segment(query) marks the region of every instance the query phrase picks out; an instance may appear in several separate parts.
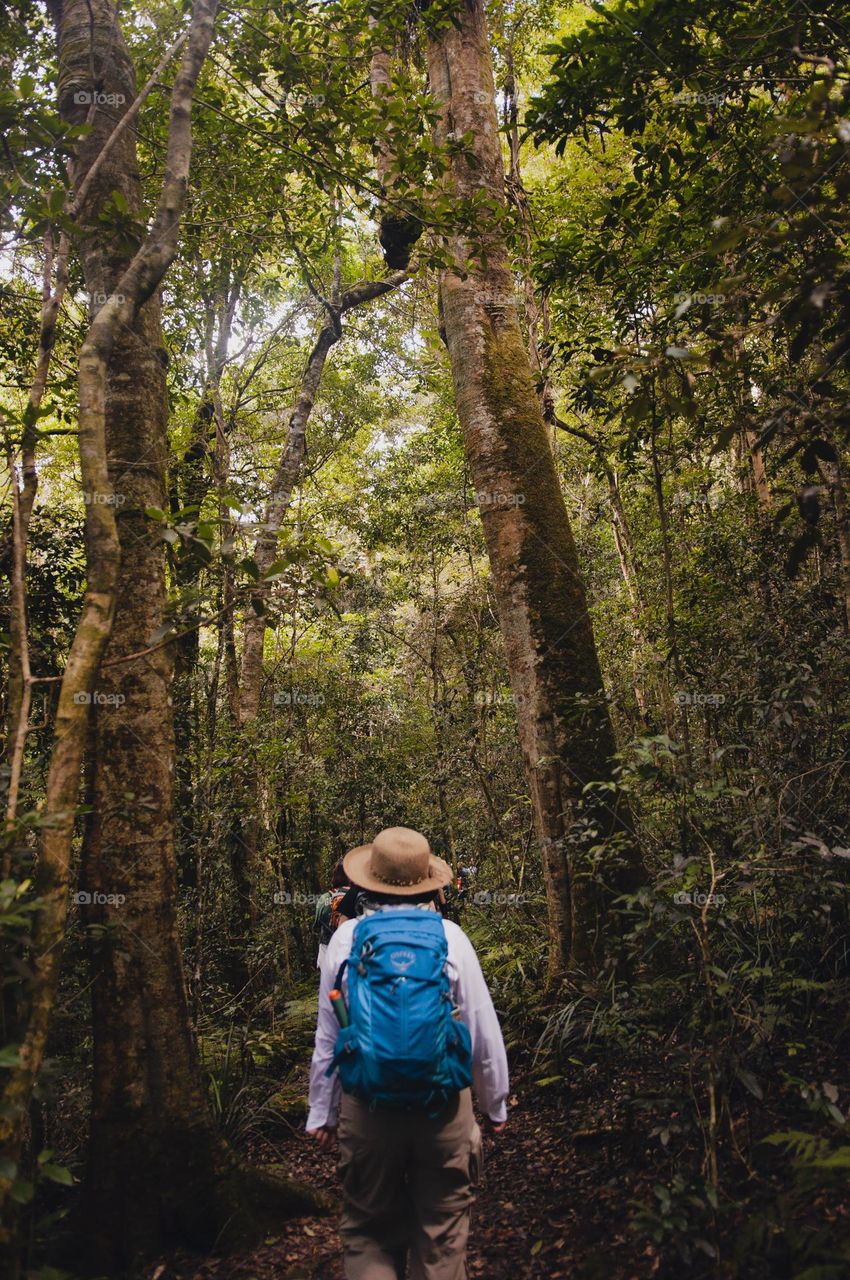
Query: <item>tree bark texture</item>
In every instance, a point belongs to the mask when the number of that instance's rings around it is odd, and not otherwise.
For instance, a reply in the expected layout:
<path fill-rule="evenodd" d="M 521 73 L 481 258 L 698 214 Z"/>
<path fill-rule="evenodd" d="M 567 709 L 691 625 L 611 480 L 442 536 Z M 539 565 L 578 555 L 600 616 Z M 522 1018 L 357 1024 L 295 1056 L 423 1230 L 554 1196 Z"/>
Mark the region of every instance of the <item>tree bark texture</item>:
<path fill-rule="evenodd" d="M 483 234 L 477 265 L 465 276 L 448 270 L 441 281 L 441 305 L 465 449 L 478 498 L 491 567 L 547 885 L 552 970 L 595 969 L 605 954 L 609 895 L 635 887 L 642 878 L 642 861 L 627 808 L 621 801 L 593 800 L 583 793 L 587 783 L 609 779 L 616 747 L 575 547 L 516 310 L 513 282 L 501 221 L 505 207 L 504 174 L 494 97 L 493 73 L 483 7 L 479 0 L 462 0 L 451 23 L 429 33 L 428 58 L 431 89 L 441 108 L 440 142 L 472 133 L 473 163 L 455 152 L 449 174 L 455 194 L 467 199 L 484 194 L 494 214 Z M 455 262 L 466 262 L 476 248 L 457 237 L 449 242 Z M 616 854 L 608 844 L 601 860 L 614 864 L 597 868 L 595 849 L 604 837 L 616 837 Z M 600 891 L 598 869 L 608 881 L 608 892 Z"/>

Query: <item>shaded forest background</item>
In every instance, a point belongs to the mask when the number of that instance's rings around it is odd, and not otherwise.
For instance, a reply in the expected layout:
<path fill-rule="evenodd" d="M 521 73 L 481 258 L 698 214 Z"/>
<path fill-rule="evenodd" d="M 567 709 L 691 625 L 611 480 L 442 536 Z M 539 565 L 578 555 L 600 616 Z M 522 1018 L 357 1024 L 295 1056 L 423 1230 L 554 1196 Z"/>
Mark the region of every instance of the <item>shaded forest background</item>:
<path fill-rule="evenodd" d="M 314 904 L 339 856 L 389 824 L 416 826 L 465 881 L 449 908 L 475 942 L 505 1028 L 520 1097 L 559 1125 L 567 1153 L 590 1150 L 594 1184 L 627 1222 L 633 1257 L 618 1262 L 604 1241 L 534 1240 L 504 1275 L 697 1275 L 839 1280 L 850 1273 L 847 1188 L 850 637 L 849 383 L 850 24 L 826 4 L 645 0 L 593 5 L 527 0 L 451 3 L 185 3 L 4 4 L 0 44 L 2 548 L 5 819 L 0 914 L 3 956 L 2 1245 L 10 1276 L 124 1275 L 180 1246 L 241 1249 L 287 1219 L 323 1209 L 323 1192 L 279 1164 L 275 1151 L 304 1120 L 304 1067 L 315 982 Z M 546 1159 L 522 1173 L 532 1187 L 560 1174 Z"/>

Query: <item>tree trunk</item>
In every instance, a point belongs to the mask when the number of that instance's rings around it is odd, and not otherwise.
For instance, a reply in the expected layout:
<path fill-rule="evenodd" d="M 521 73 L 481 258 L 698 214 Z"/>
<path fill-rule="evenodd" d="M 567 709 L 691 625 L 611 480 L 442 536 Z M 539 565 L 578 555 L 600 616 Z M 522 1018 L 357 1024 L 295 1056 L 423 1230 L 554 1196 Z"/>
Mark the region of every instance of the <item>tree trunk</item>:
<path fill-rule="evenodd" d="M 9 776 L 0 878 L 7 878 L 12 868 L 19 792 L 25 751 L 32 687 L 27 626 L 27 563 L 29 526 L 37 491 L 36 448 L 38 416 L 46 385 L 55 342 L 58 316 L 68 280 L 69 239 L 66 232 L 61 233 L 57 247 L 53 230 L 50 226 L 45 234 L 41 316 L 38 353 L 24 417 L 21 441 L 21 485 L 18 481 L 17 459 L 14 450 L 9 450 L 8 467 L 12 489 L 12 558 L 9 645 L 8 697 L 3 761 L 8 765 Z"/>
<path fill-rule="evenodd" d="M 231 518 L 219 498 L 223 486 L 219 472 L 219 461 L 226 435 L 220 388 L 242 283 L 241 278 L 232 279 L 226 267 L 216 297 L 205 297 L 205 378 L 200 400 L 195 411 L 189 444 L 179 462 L 173 459 L 170 471 L 172 512 L 189 509 L 189 523 L 199 524 L 211 485 L 215 479 L 219 492 L 218 510 L 220 543 L 231 535 Z M 175 641 L 174 681 L 175 775 L 175 817 L 178 881 L 181 888 L 199 889 L 198 793 L 199 781 L 193 755 L 193 745 L 198 728 L 201 698 L 196 677 L 200 650 L 200 588 L 203 566 L 197 555 L 186 549 L 173 560 L 173 577 L 180 591 L 188 596 L 183 615 L 188 625 Z M 191 946 L 191 933 L 186 942 Z M 216 568 L 223 570 L 223 561 Z"/>
<path fill-rule="evenodd" d="M 342 337 L 341 318 L 348 312 L 398 287 L 407 277 L 399 271 L 382 280 L 361 282 L 350 287 L 331 302 L 322 301 L 330 316 L 320 330 L 305 367 L 293 409 L 290 414 L 286 437 L 263 516 L 262 529 L 256 540 L 253 555 L 258 572 L 258 585 L 244 617 L 241 669 L 238 696 L 238 719 L 243 732 L 249 732 L 258 717 L 263 685 L 263 657 L 266 626 L 265 601 L 271 585 L 266 579 L 275 561 L 279 537 L 296 486 L 300 478 L 306 451 L 306 431 L 330 349 Z M 243 921 L 249 934 L 255 921 L 260 826 L 259 781 L 253 760 L 246 760 L 234 789 L 239 798 L 239 812 L 231 834 L 231 864 Z M 251 979 L 246 969 L 237 971 L 243 987 Z"/>
<path fill-rule="evenodd" d="M 171 704 L 171 661 L 166 647 L 140 655 L 163 618 L 165 603 L 164 549 L 144 508 L 165 506 L 166 400 L 158 297 L 151 296 L 175 253 L 191 153 L 190 114 L 195 81 L 211 38 L 216 0 L 196 0 L 187 50 L 173 90 L 163 198 L 151 236 L 162 240 L 158 272 L 146 282 L 143 308 L 121 327 L 109 368 L 104 408 L 110 473 L 115 494 L 122 557 L 115 625 L 100 676 L 94 710 L 93 811 L 84 846 L 83 888 L 93 896 L 85 918 L 103 928 L 94 955 L 93 1014 L 94 1064 L 92 1112 L 84 1200 L 87 1247 L 93 1264 L 112 1275 L 176 1238 L 208 1244 L 226 1230 L 234 1237 L 250 1230 L 255 1207 L 243 1197 L 243 1172 L 216 1132 L 207 1109 L 197 1053 L 190 1031 L 176 919 L 173 808 L 174 749 Z M 124 130 L 91 181 L 86 181 L 115 122 L 98 109 L 73 169 L 83 227 L 82 254 L 86 283 L 94 302 L 122 288 L 130 273 L 121 242 L 111 243 L 98 216 L 113 190 L 121 190 L 134 217 L 143 206 L 132 130 Z M 60 105 L 64 118 L 78 125 L 86 111 L 74 102 L 91 84 L 93 65 L 99 89 L 119 103 L 119 115 L 135 100 L 135 78 L 112 0 L 64 0 L 59 24 Z M 282 1200 L 304 1204 L 299 1192 Z"/>
<path fill-rule="evenodd" d="M 757 433 L 749 429 L 745 429 L 744 437 L 751 464 L 755 488 L 759 503 L 765 512 L 770 512 L 772 505 L 771 495 L 764 461 L 763 452 L 759 446 Z"/>
<path fill-rule="evenodd" d="M 131 333 L 143 304 L 151 297 L 172 258 L 188 167 L 186 95 L 189 99 L 199 63 L 197 41 L 177 80 L 183 92 L 182 118 L 172 116 L 166 175 L 153 227 L 129 262 L 125 256 L 112 277 L 118 288 L 100 303 L 80 350 L 78 443 L 86 513 L 85 530 L 87 578 L 83 607 L 62 677 L 47 784 L 35 886 L 38 907 L 31 936 L 33 954 L 27 1019 L 16 1065 L 9 1072 L 0 1101 L 0 1149 L 4 1166 L 0 1179 L 0 1203 L 4 1212 L 0 1248 L 16 1270 L 14 1230 L 8 1215 L 8 1194 L 21 1153 L 25 1125 L 34 1086 L 43 1058 L 57 986 L 67 914 L 72 842 L 94 682 L 114 622 L 120 551 L 107 454 L 108 370 L 122 333 Z M 68 31 L 79 62 L 66 86 L 64 106 L 68 115 L 79 84 L 89 82 L 91 95 L 98 31 L 93 3 L 85 0 L 88 26 L 71 2 L 66 7 L 57 1 L 50 6 L 58 26 Z M 107 124 L 89 134 L 91 168 L 108 172 L 106 158 L 118 134 Z M 71 223 L 81 211 L 85 179 L 66 217 Z M 40 360 L 30 399 L 40 398 L 39 375 L 46 379 L 48 351 L 43 368 Z M 200 19 L 192 28 L 212 29 L 204 14 L 206 4 L 198 0 Z M 25 469 L 34 467 L 31 442 L 24 441 Z M 84 255 L 92 251 L 92 240 L 82 237 Z M 85 115 L 89 124 L 97 114 L 93 105 Z M 26 425 L 34 425 L 34 410 Z"/>
<path fill-rule="evenodd" d="M 633 686 L 640 715 L 645 725 L 648 717 L 649 705 L 641 673 L 641 659 L 646 646 L 643 621 L 645 608 L 636 565 L 633 540 L 616 473 L 607 458 L 600 442 L 589 432 L 579 427 L 572 426 L 556 416 L 554 422 L 556 427 L 590 445 L 606 477 L 613 535 L 623 578 L 629 599 L 633 620 L 635 643 L 633 650 Z"/>
<path fill-rule="evenodd" d="M 822 479 L 831 492 L 833 503 L 842 592 L 844 627 L 850 634 L 850 506 L 848 502 L 845 480 L 835 442 L 829 442 L 836 451 L 836 460 L 818 460 L 818 466 Z"/>
<path fill-rule="evenodd" d="M 642 878 L 641 857 L 625 803 L 583 794 L 587 783 L 609 779 L 616 748 L 574 543 L 516 311 L 512 275 L 502 232 L 492 225 L 481 230 L 483 252 L 465 278 L 448 270 L 441 281 L 442 312 L 466 454 L 478 496 L 517 712 L 547 888 L 553 974 L 572 967 L 595 971 L 605 954 L 609 924 L 608 893 L 600 889 L 590 849 L 611 836 L 602 871 L 611 893 L 635 887 Z M 504 209 L 504 181 L 489 43 L 481 0 L 464 0 L 452 25 L 430 34 L 428 55 L 431 89 L 441 107 L 438 140 L 471 134 L 474 164 L 455 152 L 449 164 L 454 194 L 465 199 L 485 197 Z M 457 237 L 449 243 L 455 262 L 466 262 L 476 248 Z"/>

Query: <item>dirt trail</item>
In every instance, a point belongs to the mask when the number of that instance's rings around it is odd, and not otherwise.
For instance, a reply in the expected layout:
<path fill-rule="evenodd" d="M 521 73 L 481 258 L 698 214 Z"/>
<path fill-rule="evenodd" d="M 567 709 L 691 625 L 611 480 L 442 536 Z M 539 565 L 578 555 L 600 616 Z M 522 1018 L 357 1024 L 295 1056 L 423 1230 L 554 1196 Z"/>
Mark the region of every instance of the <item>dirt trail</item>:
<path fill-rule="evenodd" d="M 628 1162 L 616 1156 L 601 1116 L 589 1097 L 579 1107 L 574 1097 L 570 1107 L 552 1087 L 540 1089 L 529 1077 L 516 1079 L 509 1124 L 503 1135 L 485 1137 L 485 1169 L 474 1212 L 467 1269 L 471 1280 L 562 1280 L 579 1277 L 619 1280 L 654 1274 L 652 1253 L 639 1256 L 642 1247 L 626 1227 L 626 1201 L 647 1188 L 636 1186 Z M 250 1253 L 206 1260 L 171 1259 L 147 1273 L 158 1280 L 324 1280 L 342 1280 L 342 1250 L 335 1219 L 312 1218 L 288 1223 Z M 335 1154 L 326 1154 L 295 1125 L 276 1156 L 293 1176 L 336 1196 Z"/>

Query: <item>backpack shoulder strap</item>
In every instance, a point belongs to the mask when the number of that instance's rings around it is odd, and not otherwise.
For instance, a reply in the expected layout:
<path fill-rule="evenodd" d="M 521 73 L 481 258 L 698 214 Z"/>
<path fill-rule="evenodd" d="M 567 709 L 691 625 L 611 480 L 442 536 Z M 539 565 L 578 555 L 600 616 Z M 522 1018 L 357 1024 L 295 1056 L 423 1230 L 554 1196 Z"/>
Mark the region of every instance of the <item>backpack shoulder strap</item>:
<path fill-rule="evenodd" d="M 351 949 L 348 956 L 343 960 L 337 972 L 334 987 L 339 990 L 343 975 L 350 962 L 351 957 L 362 944 L 364 931 L 363 926 L 367 923 L 367 919 L 363 918 L 357 922 L 353 933 Z"/>

